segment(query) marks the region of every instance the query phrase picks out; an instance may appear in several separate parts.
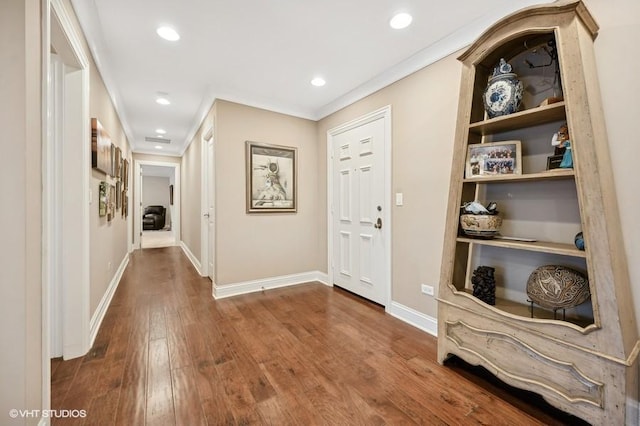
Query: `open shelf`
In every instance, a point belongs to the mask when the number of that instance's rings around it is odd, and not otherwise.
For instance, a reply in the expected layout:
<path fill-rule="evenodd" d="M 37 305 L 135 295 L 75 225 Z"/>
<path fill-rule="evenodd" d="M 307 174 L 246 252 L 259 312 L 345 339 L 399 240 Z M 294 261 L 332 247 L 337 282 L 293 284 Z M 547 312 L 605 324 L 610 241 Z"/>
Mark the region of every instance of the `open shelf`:
<path fill-rule="evenodd" d="M 471 123 L 469 127 L 469 131 L 482 136 L 506 131 L 529 127 L 534 123 L 537 125 L 565 119 L 566 118 L 565 101 L 529 109 L 508 115 L 485 120 L 479 122 Z"/>
<path fill-rule="evenodd" d="M 564 320 L 562 318 L 562 309 L 557 310 L 556 318 L 554 319 L 553 311 L 543 308 L 538 305 L 534 305 L 532 317 L 531 312 L 531 303 L 513 301 L 496 297 L 496 305 L 488 305 L 500 311 L 525 318 L 529 318 L 533 320 L 552 320 L 565 322 L 574 324 L 584 328 L 590 325 L 594 322 L 591 318 L 572 316 L 569 307 L 567 310 L 567 314 Z M 482 303 L 484 303 L 473 296 L 471 289 L 464 289 L 462 291 Z"/>
<path fill-rule="evenodd" d="M 573 169 L 553 169 L 546 171 L 516 175 L 513 174 L 509 175 L 500 175 L 465 178 L 462 182 L 469 183 L 489 183 L 512 182 L 516 181 L 520 182 L 529 181 L 539 181 L 559 179 L 565 179 L 574 178 L 575 174 Z"/>
<path fill-rule="evenodd" d="M 482 245 L 498 247 L 547 253 L 569 256 L 582 258 L 586 258 L 586 252 L 579 250 L 572 244 L 548 242 L 542 241 L 530 242 L 499 239 L 485 239 L 466 237 L 458 237 L 456 241 L 465 243 Z"/>

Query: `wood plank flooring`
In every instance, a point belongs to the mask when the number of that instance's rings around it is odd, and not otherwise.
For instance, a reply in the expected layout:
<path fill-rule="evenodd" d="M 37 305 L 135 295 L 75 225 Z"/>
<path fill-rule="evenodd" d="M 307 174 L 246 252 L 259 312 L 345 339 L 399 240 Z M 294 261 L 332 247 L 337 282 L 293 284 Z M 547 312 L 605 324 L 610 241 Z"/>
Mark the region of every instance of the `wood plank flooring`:
<path fill-rule="evenodd" d="M 313 283 L 215 301 L 211 295 L 211 281 L 199 277 L 179 247 L 139 250 L 133 254 L 91 351 L 84 357 L 68 361 L 52 360 L 52 408 L 87 410 L 85 419 L 54 419 L 53 424 L 122 425 L 385 425 L 423 424 L 428 425 L 509 425 L 570 424 L 578 421 L 546 407 L 530 404 L 531 394 L 512 395 L 513 390 L 482 376 L 459 361 L 444 367 L 436 363 L 436 339 L 384 313 L 384 309 L 339 289 Z"/>

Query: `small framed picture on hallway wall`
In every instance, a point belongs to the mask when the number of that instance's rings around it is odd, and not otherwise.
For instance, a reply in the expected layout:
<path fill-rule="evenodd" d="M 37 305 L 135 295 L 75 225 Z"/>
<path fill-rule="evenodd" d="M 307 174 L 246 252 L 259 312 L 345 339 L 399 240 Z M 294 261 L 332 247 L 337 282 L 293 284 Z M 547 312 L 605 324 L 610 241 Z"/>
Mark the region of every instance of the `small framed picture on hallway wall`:
<path fill-rule="evenodd" d="M 246 141 L 246 203 L 247 213 L 286 212 L 297 212 L 297 148 Z"/>

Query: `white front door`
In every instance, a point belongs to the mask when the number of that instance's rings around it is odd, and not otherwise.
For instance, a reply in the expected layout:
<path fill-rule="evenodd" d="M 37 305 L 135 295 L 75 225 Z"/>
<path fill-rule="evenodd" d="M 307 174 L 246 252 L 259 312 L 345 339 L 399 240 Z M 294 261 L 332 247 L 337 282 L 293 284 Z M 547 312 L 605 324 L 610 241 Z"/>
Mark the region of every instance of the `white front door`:
<path fill-rule="evenodd" d="M 208 219 L 208 243 L 207 258 L 208 266 L 208 275 L 213 282 L 215 282 L 214 277 L 215 241 L 215 225 L 214 227 L 215 214 L 214 201 L 215 203 L 214 188 L 215 188 L 214 179 L 214 143 L 212 139 L 207 140 L 208 177 L 207 194 L 208 203 L 207 207 Z"/>
<path fill-rule="evenodd" d="M 385 200 L 385 138 L 387 133 L 385 117 L 380 117 L 331 135 L 333 191 L 332 227 L 333 231 L 333 278 L 334 284 L 382 305 L 386 305 L 389 291 L 386 252 L 387 254 L 386 227 L 389 226 L 387 207 Z"/>

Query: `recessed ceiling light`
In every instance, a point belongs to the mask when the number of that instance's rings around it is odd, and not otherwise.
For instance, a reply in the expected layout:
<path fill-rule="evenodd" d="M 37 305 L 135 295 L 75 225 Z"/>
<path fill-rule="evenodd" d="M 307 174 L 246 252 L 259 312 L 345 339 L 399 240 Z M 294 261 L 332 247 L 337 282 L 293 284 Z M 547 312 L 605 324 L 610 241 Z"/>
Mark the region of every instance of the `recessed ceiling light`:
<path fill-rule="evenodd" d="M 162 26 L 164 27 L 159 27 L 156 32 L 162 38 L 169 41 L 176 41 L 180 39 L 180 36 L 175 29 L 172 28 L 167 26 Z"/>
<path fill-rule="evenodd" d="M 311 80 L 311 84 L 318 87 L 324 86 L 326 83 L 326 82 L 323 78 L 319 77 L 317 77 Z"/>
<path fill-rule="evenodd" d="M 409 14 L 404 12 L 400 12 L 393 16 L 388 24 L 394 29 L 403 29 L 407 27 L 411 24 L 412 20 L 412 16 Z"/>
<path fill-rule="evenodd" d="M 156 149 L 162 150 L 164 148 L 160 145 L 156 145 L 155 148 Z"/>
<path fill-rule="evenodd" d="M 162 97 L 158 97 L 156 100 L 157 103 L 161 105 L 169 105 L 171 103 L 168 98 Z"/>
<path fill-rule="evenodd" d="M 166 130 L 159 128 L 155 130 L 158 134 L 162 135 L 166 134 Z"/>

